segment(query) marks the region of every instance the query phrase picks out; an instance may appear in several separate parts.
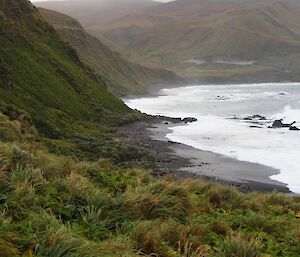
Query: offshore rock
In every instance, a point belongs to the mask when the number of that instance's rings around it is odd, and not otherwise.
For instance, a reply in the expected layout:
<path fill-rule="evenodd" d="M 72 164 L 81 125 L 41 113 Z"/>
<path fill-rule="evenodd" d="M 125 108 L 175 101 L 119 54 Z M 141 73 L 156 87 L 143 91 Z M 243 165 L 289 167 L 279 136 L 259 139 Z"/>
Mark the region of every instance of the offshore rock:
<path fill-rule="evenodd" d="M 196 118 L 191 117 L 187 117 L 185 118 L 184 119 L 183 117 L 182 122 L 186 123 L 190 123 L 198 121 Z"/>

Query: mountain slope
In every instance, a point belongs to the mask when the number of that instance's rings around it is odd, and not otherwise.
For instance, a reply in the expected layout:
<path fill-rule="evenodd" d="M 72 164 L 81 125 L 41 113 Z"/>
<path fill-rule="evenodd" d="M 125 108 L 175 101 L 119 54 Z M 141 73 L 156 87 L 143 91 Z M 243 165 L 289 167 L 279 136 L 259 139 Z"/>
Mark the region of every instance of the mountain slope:
<path fill-rule="evenodd" d="M 117 52 L 112 52 L 109 48 L 102 44 L 99 40 L 85 32 L 81 25 L 77 21 L 70 17 L 56 12 L 41 8 L 39 10 L 42 15 L 48 22 L 54 26 L 55 30 L 59 32 L 60 36 L 73 47 L 74 47 L 79 54 L 83 62 L 87 63 L 91 67 L 99 74 L 109 90 L 118 95 L 123 94 L 143 93 L 146 85 L 150 84 L 171 83 L 176 83 L 181 81 L 175 74 L 165 70 L 153 69 L 149 69 L 140 65 L 133 64 L 126 61 Z"/>
<path fill-rule="evenodd" d="M 253 0 L 230 0 L 226 1 L 216 0 L 212 1 L 204 0 L 179 0 L 174 2 L 148 8 L 144 11 L 133 13 L 107 24 L 101 24 L 89 27 L 89 31 L 101 39 L 107 44 L 114 46 L 132 61 L 142 63 L 152 67 L 161 67 L 177 71 L 182 75 L 199 77 L 214 76 L 236 76 L 248 74 L 269 73 L 270 77 L 274 76 L 284 79 L 295 76 L 299 76 L 299 70 L 295 68 L 294 64 L 298 64 L 300 49 L 300 9 L 293 4 L 295 1 L 265 0 L 261 1 Z"/>
<path fill-rule="evenodd" d="M 112 127 L 140 117 L 140 115 L 127 107 L 123 102 L 107 91 L 103 84 L 90 68 L 82 64 L 74 49 L 62 41 L 56 31 L 42 18 L 37 10 L 26 0 L 3 0 L 0 6 L 0 69 L 1 73 L 0 86 L 0 110 L 14 120 L 19 116 L 18 120 L 22 120 L 28 116 L 23 110 L 30 114 L 41 138 L 51 149 L 67 152 L 91 153 L 95 157 L 111 155 L 117 156 L 117 145 L 114 139 Z"/>

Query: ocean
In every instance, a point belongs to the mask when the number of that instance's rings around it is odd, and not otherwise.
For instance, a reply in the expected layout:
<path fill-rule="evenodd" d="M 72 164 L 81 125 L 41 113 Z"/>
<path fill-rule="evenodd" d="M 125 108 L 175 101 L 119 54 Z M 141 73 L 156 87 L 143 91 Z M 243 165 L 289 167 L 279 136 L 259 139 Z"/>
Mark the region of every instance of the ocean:
<path fill-rule="evenodd" d="M 160 90 L 156 95 L 131 99 L 125 99 L 125 103 L 130 107 L 149 114 L 176 117 L 196 117 L 198 121 L 190 124 L 170 127 L 171 132 L 167 136 L 170 140 L 188 145 L 203 150 L 210 151 L 240 160 L 257 163 L 280 170 L 280 174 L 272 176 L 271 179 L 282 182 L 287 184 L 290 190 L 296 193 L 300 193 L 300 131 L 292 130 L 288 128 L 270 128 L 276 119 L 283 119 L 284 123 L 296 122 L 293 126 L 300 128 L 300 83 L 266 83 L 261 84 L 219 85 L 198 85 Z"/>

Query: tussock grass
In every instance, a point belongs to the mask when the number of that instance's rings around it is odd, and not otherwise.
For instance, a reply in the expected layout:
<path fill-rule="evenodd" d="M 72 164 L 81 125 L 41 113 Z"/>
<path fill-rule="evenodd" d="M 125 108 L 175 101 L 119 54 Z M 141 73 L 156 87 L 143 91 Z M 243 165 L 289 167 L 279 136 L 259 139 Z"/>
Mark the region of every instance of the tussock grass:
<path fill-rule="evenodd" d="M 184 221 L 193 211 L 193 207 L 188 193 L 183 187 L 177 186 L 174 182 L 170 183 L 166 181 L 156 181 L 151 183 L 146 187 L 141 187 L 137 189 L 126 194 L 127 199 L 123 207 L 125 211 L 130 213 L 134 217 L 141 217 L 144 219 L 169 218 L 175 218 L 173 219 Z"/>
<path fill-rule="evenodd" d="M 262 256 L 261 252 L 260 251 L 261 239 L 259 238 L 249 238 L 244 236 L 240 233 L 238 233 L 230 236 L 225 239 L 225 241 L 224 248 L 225 248 L 222 256 L 227 257 L 233 257 L 231 256 L 240 257 L 258 257 Z"/>
<path fill-rule="evenodd" d="M 298 215 L 300 208 L 300 199 L 275 193 L 269 194 L 261 194 L 257 193 L 245 194 L 239 192 L 234 188 L 211 184 L 196 180 L 175 181 L 171 179 L 164 180 L 151 177 L 148 171 L 135 168 L 124 168 L 117 166 L 107 159 L 102 159 L 95 162 L 77 161 L 69 157 L 50 154 L 41 147 L 24 142 L 17 145 L 0 142 L 0 248 L 2 256 L 48 256 L 52 257 L 63 256 L 119 257 L 148 256 L 177 257 L 245 256 L 249 257 L 268 256 L 276 256 L 295 257 L 300 255 L 300 222 Z"/>

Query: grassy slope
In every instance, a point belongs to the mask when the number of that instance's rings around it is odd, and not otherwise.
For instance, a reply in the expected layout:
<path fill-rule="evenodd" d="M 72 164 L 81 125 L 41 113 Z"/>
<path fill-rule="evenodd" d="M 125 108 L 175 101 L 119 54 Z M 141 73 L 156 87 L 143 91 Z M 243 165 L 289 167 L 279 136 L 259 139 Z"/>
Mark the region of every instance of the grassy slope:
<path fill-rule="evenodd" d="M 34 8 L 26 0 L 20 1 L 4 1 L 0 8 L 0 67 L 1 71 L 0 98 L 1 109 L 5 109 L 11 104 L 30 113 L 40 134 L 54 140 L 72 138 L 77 135 L 95 136 L 97 130 L 99 135 L 103 132 L 110 131 L 112 126 L 124 123 L 139 116 L 132 111 L 120 100 L 107 91 L 104 85 L 89 68 L 82 64 L 74 50 L 62 41 L 52 27 L 48 25 Z"/>
<path fill-rule="evenodd" d="M 267 257 L 275 256 L 298 257 L 300 250 L 300 199 L 276 194 L 241 194 L 234 189 L 192 180 L 178 182 L 171 180 L 159 180 L 150 176 L 149 172 L 134 168 L 122 168 L 114 166 L 110 161 L 102 159 L 96 162 L 79 162 L 72 159 L 47 153 L 38 143 L 30 143 L 30 130 L 23 134 L 19 131 L 20 121 L 11 121 L 7 116 L 0 113 L 1 128 L 11 135 L 14 143 L 0 141 L 0 249 L 1 257 L 47 257 L 75 257 L 79 256 L 98 257 L 127 257 L 148 256 L 177 257 Z"/>
<path fill-rule="evenodd" d="M 27 8 L 25 11 L 21 9 L 22 5 L 13 1 L 7 1 L 0 7 L 1 15 L 1 46 L 0 50 L 2 62 L 12 80 L 13 84 L 12 88 L 1 87 L 1 100 L 11 103 L 30 112 L 36 121 L 40 122 L 46 118 L 52 113 L 54 117 L 60 112 L 79 120 L 99 119 L 109 122 L 113 122 L 109 116 L 101 115 L 97 115 L 97 108 L 116 114 L 125 114 L 130 111 L 122 102 L 108 93 L 105 87 L 100 83 L 90 74 L 88 69 L 84 67 L 73 49 L 61 41 L 59 37 L 53 29 L 43 20 L 35 9 L 24 1 L 23 8 Z"/>
<path fill-rule="evenodd" d="M 40 11 L 42 15 L 48 22 L 54 26 L 64 40 L 77 50 L 82 60 L 95 70 L 101 77 L 111 92 L 118 94 L 124 94 L 143 93 L 146 85 L 150 84 L 171 83 L 179 83 L 181 79 L 169 71 L 156 69 L 149 69 L 145 67 L 128 62 L 122 58 L 119 54 L 113 52 L 107 47 L 102 44 L 99 40 L 85 32 L 81 25 L 77 21 L 70 17 L 56 12 L 41 8 Z"/>
<path fill-rule="evenodd" d="M 287 1 L 222 1 L 190 0 L 186 1 L 182 0 L 147 9 L 147 10 L 121 18 L 109 24 L 90 27 L 90 32 L 103 39 L 105 43 L 118 46 L 127 57 L 136 62 L 144 63 L 152 67 L 162 67 L 177 71 L 180 75 L 200 77 L 219 76 L 223 77 L 237 75 L 250 74 L 273 71 L 273 77 L 278 71 L 278 78 L 287 79 L 299 74 L 299 69 L 294 67 L 295 63 L 299 64 L 300 40 L 300 11 Z M 185 60 L 189 59 L 214 58 L 246 60 L 256 60 L 258 64 L 254 66 L 214 65 L 198 65 L 184 64 Z M 289 74 L 285 73 L 284 69 L 289 70 Z M 126 30 L 126 37 L 123 35 Z"/>
<path fill-rule="evenodd" d="M 138 153 L 117 147 L 117 142 L 109 143 L 102 133 L 115 123 L 113 118 L 118 117 L 121 122 L 128 120 L 127 109 L 122 103 L 111 95 L 87 73 L 74 54 L 41 19 L 38 13 L 25 1 L 8 1 L 0 6 L 1 64 L 1 102 L 8 102 L 32 112 L 33 121 L 28 113 L 10 106 L 0 113 L 0 257 L 117 257 L 157 256 L 168 257 L 267 257 L 271 256 L 298 257 L 300 250 L 300 199 L 281 195 L 241 194 L 234 189 L 196 181 L 159 180 L 150 176 L 148 171 L 117 166 L 103 157 L 131 162 Z M 93 148 L 93 156 L 102 158 L 96 162 L 79 161 L 74 158 L 51 154 L 42 146 L 38 132 L 45 128 L 40 123 L 46 121 L 60 133 L 69 134 L 77 140 L 89 139 L 81 146 Z M 68 144 L 76 144 L 58 135 L 57 144 L 62 141 L 61 151 L 68 149 Z M 101 104 L 101 118 L 93 110 Z M 59 64 L 64 73 L 54 71 Z M 102 147 L 97 140 L 99 136 L 102 142 Z M 34 126 L 34 122 L 39 125 L 37 131 Z M 94 94 L 100 98 L 93 99 Z M 119 154 L 113 151 L 117 148 Z"/>
<path fill-rule="evenodd" d="M 114 141 L 114 132 L 112 127 L 138 118 L 141 115 L 131 110 L 120 100 L 108 92 L 101 80 L 89 68 L 82 64 L 75 50 L 62 41 L 55 30 L 44 21 L 36 9 L 25 0 L 11 1 L 1 1 L 0 12 L 0 67 L 1 71 L 0 90 L 0 105 L 1 109 L 11 113 L 15 112 L 14 108 L 6 106 L 14 105 L 16 110 L 21 109 L 29 112 L 38 131 L 51 149 L 67 152 L 87 152 L 95 156 L 107 155 L 107 148 L 111 149 L 111 155 L 118 145 Z M 68 145 L 70 151 L 66 150 Z"/>

